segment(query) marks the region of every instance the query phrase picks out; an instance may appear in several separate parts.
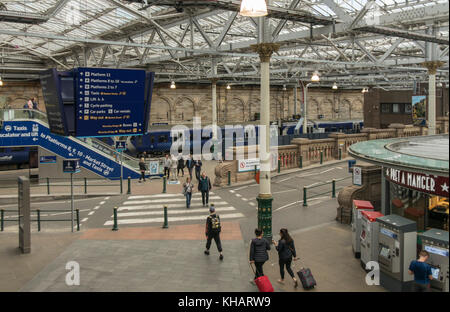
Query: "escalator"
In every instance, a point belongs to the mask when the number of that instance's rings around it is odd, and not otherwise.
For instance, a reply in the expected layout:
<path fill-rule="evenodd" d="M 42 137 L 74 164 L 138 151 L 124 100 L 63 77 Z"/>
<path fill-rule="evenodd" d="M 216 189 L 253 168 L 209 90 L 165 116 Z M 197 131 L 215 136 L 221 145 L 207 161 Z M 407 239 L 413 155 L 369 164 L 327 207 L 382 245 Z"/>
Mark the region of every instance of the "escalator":
<path fill-rule="evenodd" d="M 95 138 L 86 138 L 64 137 L 50 133 L 46 114 L 42 112 L 22 109 L 4 109 L 0 111 L 0 147 L 17 147 L 38 146 L 64 158 L 80 158 L 80 166 L 102 177 L 114 180 L 120 179 L 121 171 L 121 155 L 116 152 L 111 146 Z M 123 177 L 129 177 L 135 179 L 140 177 L 138 160 L 126 154 L 123 154 Z"/>

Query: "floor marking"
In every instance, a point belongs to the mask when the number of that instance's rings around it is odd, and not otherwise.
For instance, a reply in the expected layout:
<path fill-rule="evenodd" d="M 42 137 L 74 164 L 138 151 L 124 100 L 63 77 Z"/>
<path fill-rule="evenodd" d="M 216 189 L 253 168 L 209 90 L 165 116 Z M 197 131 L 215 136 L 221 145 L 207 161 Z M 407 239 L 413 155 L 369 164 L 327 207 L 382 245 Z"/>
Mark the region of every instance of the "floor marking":
<path fill-rule="evenodd" d="M 171 193 L 169 194 L 162 194 L 144 195 L 130 196 L 126 199 L 132 200 L 133 199 L 143 199 L 158 198 L 177 197 L 184 197 L 184 195 L 180 193 Z M 201 193 L 194 193 L 193 196 L 201 196 Z M 213 191 L 208 194 L 213 195 L 214 195 Z"/>
<path fill-rule="evenodd" d="M 136 210 L 157 209 L 163 209 L 164 205 L 158 204 L 154 204 L 156 205 L 146 205 L 126 206 L 120 206 L 118 207 L 118 211 L 129 210 Z M 178 204 L 167 204 L 168 209 L 169 208 L 181 208 L 186 207 L 186 203 L 182 203 Z M 221 205 L 229 205 L 229 203 L 225 201 L 220 201 L 222 202 L 214 202 L 212 203 L 217 207 Z M 198 204 L 194 203 L 191 202 L 191 207 L 201 207 L 200 204 L 200 200 Z"/>
<path fill-rule="evenodd" d="M 167 199 L 159 199 L 151 200 L 131 201 L 125 201 L 123 204 L 125 205 L 138 204 L 157 203 L 161 203 L 178 202 L 185 202 L 185 198 L 169 198 Z M 222 199 L 218 196 L 212 196 L 208 198 L 211 200 L 218 199 Z M 192 198 L 192 201 L 201 201 L 201 198 Z"/>
<path fill-rule="evenodd" d="M 234 193 L 236 192 L 233 190 L 229 190 L 229 192 Z"/>
<path fill-rule="evenodd" d="M 80 221 L 83 222 L 84 222 L 88 220 L 88 218 L 85 218 Z"/>
<path fill-rule="evenodd" d="M 94 214 L 96 212 L 92 211 L 87 215 L 90 216 Z"/>
<path fill-rule="evenodd" d="M 98 204 L 101 205 L 102 205 L 106 202 L 104 201 L 103 201 Z"/>
<path fill-rule="evenodd" d="M 182 214 L 201 213 L 205 213 L 205 217 L 209 215 L 209 211 L 207 207 L 204 207 L 200 209 L 185 209 L 187 208 L 180 210 L 168 210 L 169 218 L 171 215 L 178 214 Z M 157 215 L 163 215 L 164 211 L 160 210 L 162 211 L 152 211 L 138 212 L 118 213 L 118 217 L 132 217 L 136 216 Z M 234 207 L 230 206 L 231 207 L 226 207 L 216 208 L 217 213 L 218 212 L 231 211 L 235 211 L 236 209 Z M 112 214 L 111 219 L 113 216 Z"/>
<path fill-rule="evenodd" d="M 105 197 L 104 200 L 106 200 L 110 199 L 109 195 L 108 197 Z"/>
<path fill-rule="evenodd" d="M 255 206 L 255 203 L 253 202 L 248 203 L 252 206 Z"/>
<path fill-rule="evenodd" d="M 288 207 L 302 202 L 303 201 L 297 201 L 292 203 L 291 203 L 278 208 L 273 211 L 275 212 L 281 210 Z"/>
<path fill-rule="evenodd" d="M 127 219 L 117 220 L 118 224 L 131 224 L 154 223 L 161 223 L 165 222 L 163 217 L 159 217 L 158 218 L 154 218 L 132 219 Z M 170 217 L 169 215 L 169 222 L 191 221 L 196 220 L 206 220 L 206 216 L 204 215 L 200 215 L 202 216 L 197 216 L 175 217 Z M 223 214 L 219 216 L 222 219 L 241 218 L 245 216 L 241 213 L 236 213 L 232 214 Z M 113 221 L 109 221 L 105 222 L 104 226 L 109 226 L 113 225 Z"/>
<path fill-rule="evenodd" d="M 277 194 L 284 193 L 288 192 L 299 191 L 298 189 L 292 189 L 288 190 L 281 191 L 275 192 L 273 192 L 272 195 Z"/>
<path fill-rule="evenodd" d="M 100 207 L 101 206 L 96 206 L 95 205 L 94 210 L 98 210 Z"/>
<path fill-rule="evenodd" d="M 296 178 L 294 177 L 290 177 L 288 178 L 274 182 L 275 183 L 279 183 L 289 180 L 293 178 Z"/>
<path fill-rule="evenodd" d="M 248 199 L 246 198 L 240 198 L 244 201 L 248 201 Z"/>
<path fill-rule="evenodd" d="M 250 186 L 247 185 L 245 186 L 244 186 L 234 189 L 234 191 L 238 191 L 246 188 Z"/>
<path fill-rule="evenodd" d="M 242 195 L 238 194 L 234 194 L 238 197 L 242 197 Z"/>

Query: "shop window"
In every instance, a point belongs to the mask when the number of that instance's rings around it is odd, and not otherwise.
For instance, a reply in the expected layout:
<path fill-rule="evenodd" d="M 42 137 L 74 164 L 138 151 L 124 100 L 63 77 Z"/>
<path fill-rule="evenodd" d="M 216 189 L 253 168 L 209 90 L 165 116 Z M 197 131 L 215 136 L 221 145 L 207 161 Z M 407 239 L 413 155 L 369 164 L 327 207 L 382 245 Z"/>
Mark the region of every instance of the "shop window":
<path fill-rule="evenodd" d="M 390 113 L 391 104 L 381 104 L 381 112 L 384 113 Z"/>
<path fill-rule="evenodd" d="M 412 113 L 412 105 L 410 104 L 405 104 L 405 113 Z"/>
<path fill-rule="evenodd" d="M 395 113 L 400 113 L 400 104 L 392 104 L 392 112 Z"/>
<path fill-rule="evenodd" d="M 449 207 L 448 198 L 438 197 L 399 186 L 393 183 L 390 183 L 390 205 L 392 214 L 396 214 L 417 222 L 417 228 L 419 232 L 425 231 L 431 228 L 441 229 L 448 231 L 449 223 L 448 217 L 449 211 Z"/>

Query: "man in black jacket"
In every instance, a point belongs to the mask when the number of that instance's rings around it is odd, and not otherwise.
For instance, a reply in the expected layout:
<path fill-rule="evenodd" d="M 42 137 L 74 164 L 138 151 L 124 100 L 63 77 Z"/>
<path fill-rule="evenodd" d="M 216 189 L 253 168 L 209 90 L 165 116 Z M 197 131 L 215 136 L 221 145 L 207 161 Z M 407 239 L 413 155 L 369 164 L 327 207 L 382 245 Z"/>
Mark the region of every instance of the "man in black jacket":
<path fill-rule="evenodd" d="M 255 275 L 255 279 L 259 277 L 264 275 L 263 270 L 263 265 L 269 258 L 267 251 L 270 250 L 270 245 L 267 240 L 263 238 L 263 231 L 259 229 L 255 229 L 255 233 L 256 237 L 251 241 L 250 252 L 250 263 L 254 263 L 256 270 Z"/>
<path fill-rule="evenodd" d="M 202 199 L 203 207 L 205 207 L 208 205 L 209 199 L 209 193 L 212 187 L 211 184 L 209 177 L 207 177 L 205 172 L 203 172 L 200 178 L 198 186 L 198 190 L 200 191 L 202 195 Z"/>
<path fill-rule="evenodd" d="M 218 259 L 223 260 L 222 248 L 221 243 L 220 236 L 221 228 L 220 217 L 215 213 L 215 209 L 213 204 L 211 204 L 210 211 L 210 216 L 207 217 L 206 223 L 205 234 L 207 237 L 206 250 L 203 252 L 207 255 L 209 255 L 209 250 L 211 245 L 212 239 L 214 239 L 220 255 Z"/>

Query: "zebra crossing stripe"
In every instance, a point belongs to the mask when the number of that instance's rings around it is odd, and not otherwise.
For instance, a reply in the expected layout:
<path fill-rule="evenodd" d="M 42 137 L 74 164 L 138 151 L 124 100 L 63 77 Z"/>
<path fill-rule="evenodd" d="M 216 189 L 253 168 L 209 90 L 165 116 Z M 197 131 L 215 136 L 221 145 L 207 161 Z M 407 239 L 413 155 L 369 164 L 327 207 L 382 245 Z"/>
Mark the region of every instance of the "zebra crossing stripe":
<path fill-rule="evenodd" d="M 121 217 L 134 217 L 138 216 L 157 215 L 163 215 L 163 210 L 158 210 L 160 211 L 155 211 L 135 212 L 131 212 L 119 213 L 116 215 L 120 218 Z M 209 209 L 207 208 L 195 209 L 190 208 L 192 209 L 173 210 L 169 210 L 168 213 L 170 215 L 183 214 L 200 213 L 204 213 L 206 218 L 209 214 Z M 234 207 L 230 206 L 231 207 L 226 207 L 216 208 L 216 212 L 220 212 L 231 211 L 237 210 Z"/>
<path fill-rule="evenodd" d="M 146 195 L 142 195 L 130 196 L 127 198 L 128 200 L 139 199 L 144 199 L 159 198 L 178 197 L 184 197 L 184 195 L 180 193 L 174 193 L 170 194 L 162 194 Z M 193 197 L 200 196 L 201 196 L 201 193 L 195 193 L 194 192 Z M 214 195 L 213 191 L 208 194 L 213 195 Z"/>
<path fill-rule="evenodd" d="M 164 217 L 158 217 L 156 218 L 152 218 L 130 219 L 120 219 L 117 221 L 119 225 L 133 224 L 156 223 L 164 223 Z M 207 220 L 205 215 L 200 216 L 194 216 L 172 217 L 169 216 L 169 222 L 179 222 L 183 221 L 202 220 Z M 222 219 L 241 218 L 245 216 L 241 213 L 234 213 L 232 214 L 224 214 L 220 215 L 221 220 Z M 103 226 L 113 226 L 113 221 L 107 221 Z"/>
<path fill-rule="evenodd" d="M 141 204 L 160 203 L 179 202 L 183 202 L 187 199 L 183 198 L 160 198 L 162 199 L 146 200 L 138 200 L 126 201 L 122 204 L 125 205 Z M 217 196 L 212 196 L 208 198 L 211 200 L 217 199 L 221 199 L 221 197 Z M 192 198 L 192 201 L 201 201 L 201 198 Z"/>
<path fill-rule="evenodd" d="M 120 206 L 118 207 L 118 211 L 129 210 L 136 210 L 157 209 L 162 209 L 163 205 L 159 204 L 156 204 L 152 205 L 145 205 L 125 206 Z M 167 207 L 170 208 L 181 208 L 186 207 L 186 203 L 181 203 L 179 204 L 168 204 Z M 229 203 L 225 201 L 220 201 L 222 202 L 214 202 L 214 206 L 217 207 L 223 205 L 229 205 Z M 196 205 L 192 203 L 190 207 L 195 207 Z M 200 207 L 200 204 L 197 206 Z M 204 209 L 206 209 L 205 206 Z"/>

